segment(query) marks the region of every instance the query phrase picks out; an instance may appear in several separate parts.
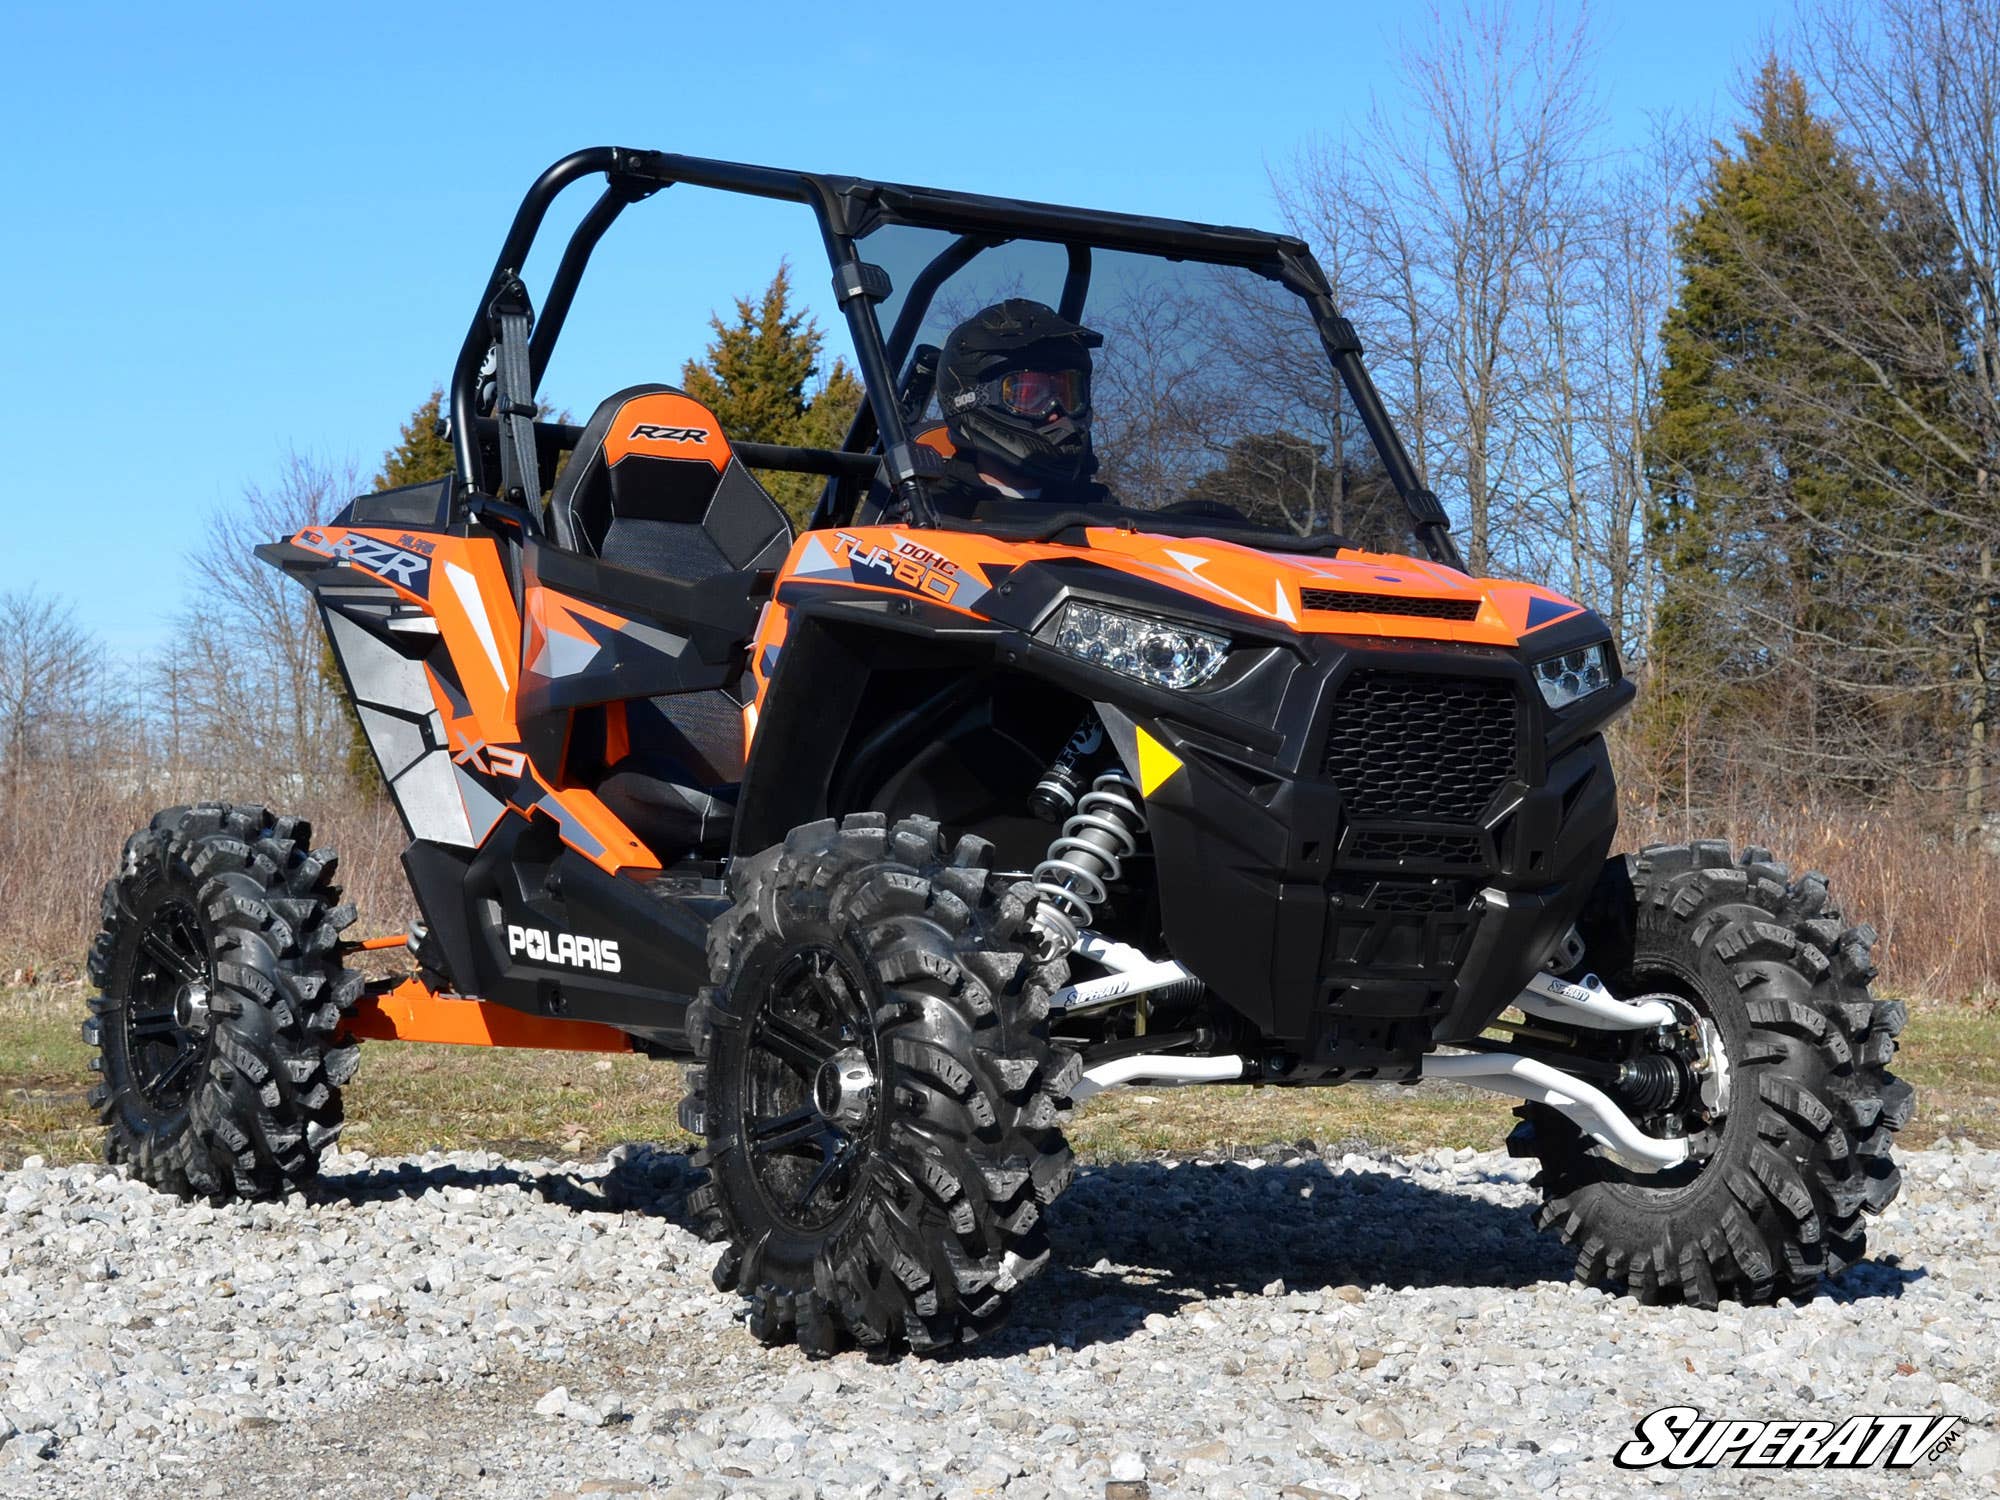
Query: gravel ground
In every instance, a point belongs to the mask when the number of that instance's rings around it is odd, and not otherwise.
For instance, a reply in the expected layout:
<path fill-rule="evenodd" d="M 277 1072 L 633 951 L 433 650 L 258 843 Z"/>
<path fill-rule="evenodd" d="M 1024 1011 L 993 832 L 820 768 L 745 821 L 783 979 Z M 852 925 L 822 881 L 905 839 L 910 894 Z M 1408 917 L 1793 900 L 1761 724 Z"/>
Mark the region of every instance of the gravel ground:
<path fill-rule="evenodd" d="M 227 1209 L 179 1204 L 101 1167 L 27 1168 L 0 1177 L 0 1494 L 177 1496 L 918 1495 L 1615 1495 L 1721 1491 L 1741 1484 L 1782 1493 L 1985 1493 L 2000 1489 L 2000 1436 L 1995 1435 L 2000 1155 L 1945 1144 L 1906 1157 L 1904 1196 L 1872 1230 L 1876 1257 L 1806 1308 L 1649 1309 L 1571 1285 L 1555 1245 L 1533 1230 L 1525 1168 L 1498 1154 L 1280 1148 L 1232 1162 L 1168 1161 L 1088 1167 L 1055 1212 L 1056 1259 L 997 1342 L 954 1360 L 820 1361 L 757 1347 L 707 1275 L 715 1255 L 679 1218 L 685 1159 L 641 1146 L 588 1166 L 455 1153 L 398 1161 L 337 1154 L 311 1198 Z M 1609 1460 L 1640 1415 L 1673 1403 L 1718 1416 L 1809 1417 L 1946 1411 L 1966 1419 L 1956 1452 L 1901 1473 L 1620 1472 Z"/>

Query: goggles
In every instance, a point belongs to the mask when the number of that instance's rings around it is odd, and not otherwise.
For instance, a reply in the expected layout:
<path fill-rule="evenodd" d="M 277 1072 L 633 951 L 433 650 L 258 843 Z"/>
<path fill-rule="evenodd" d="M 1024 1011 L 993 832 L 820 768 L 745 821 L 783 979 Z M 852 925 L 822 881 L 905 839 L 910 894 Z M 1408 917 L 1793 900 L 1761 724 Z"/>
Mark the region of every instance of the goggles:
<path fill-rule="evenodd" d="M 1079 416 L 1089 411 L 1089 372 L 1074 368 L 1057 370 L 1013 370 L 986 384 L 990 397 L 997 405 L 1020 416 L 1039 419 L 1048 416 L 1059 407 L 1066 415 Z"/>

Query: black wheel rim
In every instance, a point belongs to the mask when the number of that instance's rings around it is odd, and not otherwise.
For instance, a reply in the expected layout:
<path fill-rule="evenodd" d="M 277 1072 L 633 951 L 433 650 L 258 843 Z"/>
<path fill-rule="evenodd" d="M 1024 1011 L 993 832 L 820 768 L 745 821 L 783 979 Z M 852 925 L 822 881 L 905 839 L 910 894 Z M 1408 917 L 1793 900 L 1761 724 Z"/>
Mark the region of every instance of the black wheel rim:
<path fill-rule="evenodd" d="M 882 1074 L 867 990 L 856 968 L 832 947 L 811 944 L 792 951 L 779 963 L 748 1029 L 741 1134 L 757 1188 L 777 1222 L 797 1234 L 817 1234 L 836 1222 L 853 1203 L 864 1180 L 882 1116 L 879 1080 Z M 851 1079 L 866 1076 L 871 1086 L 840 1088 L 842 1072 Z"/>
<path fill-rule="evenodd" d="M 189 1004 L 191 994 L 199 992 L 204 1006 L 214 980 L 205 935 L 194 909 L 182 901 L 167 901 L 155 909 L 142 929 L 124 1016 L 126 1054 L 132 1082 L 143 1099 L 156 1110 L 169 1111 L 184 1107 L 193 1091 L 208 1050 L 207 1032 L 185 1024 L 194 1013 Z"/>

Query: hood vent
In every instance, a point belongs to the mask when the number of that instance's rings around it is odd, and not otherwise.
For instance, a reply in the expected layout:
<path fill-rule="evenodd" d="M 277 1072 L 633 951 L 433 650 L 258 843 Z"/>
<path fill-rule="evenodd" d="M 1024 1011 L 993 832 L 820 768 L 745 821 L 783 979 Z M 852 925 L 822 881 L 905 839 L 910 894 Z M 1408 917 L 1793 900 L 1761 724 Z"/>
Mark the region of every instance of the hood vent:
<path fill-rule="evenodd" d="M 1481 604 L 1478 599 L 1433 598 L 1308 588 L 1301 591 L 1302 607 L 1310 611 L 1356 613 L 1427 618 L 1457 621 L 1471 621 L 1477 618 Z"/>

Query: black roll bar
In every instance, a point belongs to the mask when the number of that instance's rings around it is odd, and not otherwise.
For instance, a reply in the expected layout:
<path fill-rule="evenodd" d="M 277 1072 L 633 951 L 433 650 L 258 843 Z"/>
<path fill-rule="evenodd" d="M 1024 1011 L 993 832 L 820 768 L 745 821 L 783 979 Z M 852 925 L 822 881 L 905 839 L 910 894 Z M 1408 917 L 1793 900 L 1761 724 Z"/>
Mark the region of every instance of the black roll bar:
<path fill-rule="evenodd" d="M 530 370 L 533 384 L 538 390 L 555 344 L 564 325 L 585 268 L 598 242 L 625 207 L 658 189 L 612 181 L 578 225 L 567 244 L 536 322 L 530 340 Z"/>
<path fill-rule="evenodd" d="M 552 200 L 568 185 L 594 172 L 610 173 L 618 167 L 618 149 L 602 147 L 577 151 L 552 164 L 532 184 L 519 207 L 477 303 L 475 313 L 455 363 L 450 394 L 454 451 L 460 478 L 472 491 L 484 490 L 472 422 L 477 412 L 477 375 L 492 340 L 486 313 L 494 298 L 523 262 Z"/>

